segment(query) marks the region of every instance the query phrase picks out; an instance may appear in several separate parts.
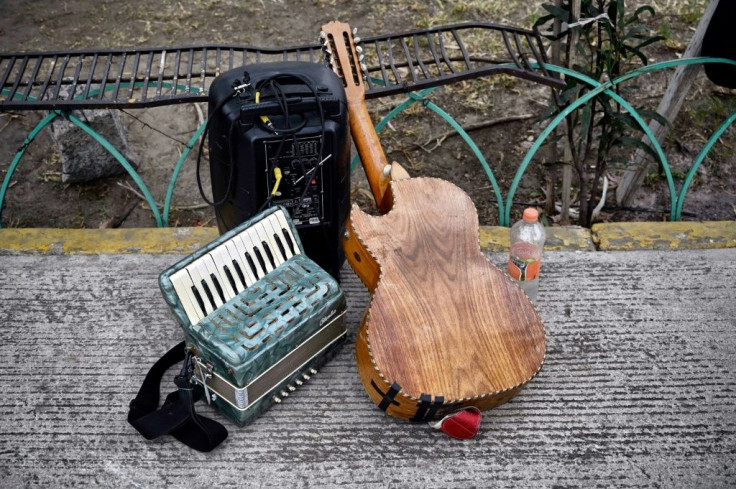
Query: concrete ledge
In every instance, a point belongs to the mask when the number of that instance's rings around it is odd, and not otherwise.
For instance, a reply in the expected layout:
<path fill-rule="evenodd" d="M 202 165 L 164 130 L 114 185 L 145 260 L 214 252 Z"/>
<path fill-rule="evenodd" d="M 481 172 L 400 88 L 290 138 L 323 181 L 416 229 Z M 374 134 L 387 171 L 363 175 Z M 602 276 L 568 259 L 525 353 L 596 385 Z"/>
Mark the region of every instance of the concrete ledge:
<path fill-rule="evenodd" d="M 645 249 L 660 250 L 721 248 L 736 247 L 736 221 L 712 221 L 710 222 L 643 222 L 595 224 L 592 228 L 592 237 L 598 249 L 602 251 L 620 251 Z"/>
<path fill-rule="evenodd" d="M 204 246 L 219 235 L 216 227 L 186 227 L 182 228 L 81 229 L 33 228 L 20 228 L 0 229 L 0 254 L 124 254 L 137 253 L 160 254 L 188 254 Z M 546 251 L 618 251 L 646 249 L 663 250 L 721 248 L 736 247 L 736 221 L 718 221 L 714 222 L 651 222 L 595 224 L 591 230 L 574 226 L 547 228 Z M 508 252 L 509 228 L 497 226 L 480 226 L 480 245 L 484 252 Z"/>
<path fill-rule="evenodd" d="M 32 228 L 4 229 L 0 230 L 0 254 L 123 254 L 138 253 L 161 254 L 189 254 L 215 239 L 219 235 L 215 227 L 192 227 L 190 228 L 142 228 L 120 229 L 78 229 Z"/>
<path fill-rule="evenodd" d="M 157 281 L 159 273 L 172 265 L 176 257 L 162 254 L 0 256 L 0 380 L 1 486 L 6 488 L 91 487 L 118 489 L 128 487 L 307 487 L 332 489 L 452 487 L 586 488 L 595 487 L 692 489 L 735 489 L 736 480 L 736 338 L 733 278 L 736 274 L 736 248 L 716 250 L 598 252 L 551 252 L 545 256 L 537 306 L 547 333 L 547 355 L 541 372 L 511 401 L 485 413 L 477 438 L 464 441 L 453 440 L 423 423 L 403 423 L 388 417 L 371 402 L 360 381 L 353 347 L 369 297 L 361 282 L 346 267 L 341 286 L 347 298 L 348 341 L 331 361 L 283 403 L 273 407 L 248 426 L 239 429 L 201 401 L 196 412 L 226 424 L 229 438 L 214 451 L 202 455 L 167 437 L 146 442 L 126 421 L 129 402 L 135 396 L 150 365 L 184 336 L 162 297 Z M 171 370 L 161 386 L 164 394 L 174 389 Z"/>
<path fill-rule="evenodd" d="M 581 227 L 573 226 L 565 227 L 546 227 L 547 239 L 545 246 L 545 251 L 595 251 L 595 247 L 590 230 Z M 506 252 L 509 248 L 509 228 L 498 226 L 481 226 L 480 231 L 480 241 L 481 249 L 487 252 Z"/>
<path fill-rule="evenodd" d="M 0 254 L 121 254 L 138 253 L 161 254 L 188 254 L 206 245 L 219 235 L 216 227 L 186 227 L 180 228 L 83 229 L 31 228 L 18 228 L 0 229 Z M 572 227 L 547 228 L 548 238 L 545 249 L 554 251 L 565 250 L 595 250 L 590 231 L 584 228 Z M 497 226 L 482 226 L 480 230 L 480 245 L 485 252 L 501 252 L 508 251 L 509 243 L 509 228 Z"/>

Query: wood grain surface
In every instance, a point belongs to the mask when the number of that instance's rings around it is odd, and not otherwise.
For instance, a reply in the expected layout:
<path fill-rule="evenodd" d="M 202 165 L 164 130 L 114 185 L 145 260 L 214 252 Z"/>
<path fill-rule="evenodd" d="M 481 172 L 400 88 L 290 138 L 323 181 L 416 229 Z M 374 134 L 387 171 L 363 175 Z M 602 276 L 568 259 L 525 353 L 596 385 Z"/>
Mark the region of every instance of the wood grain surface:
<path fill-rule="evenodd" d="M 382 216 L 369 216 L 354 206 L 350 222 L 359 240 L 381 266 L 381 274 L 362 328 L 366 329 L 358 337 L 358 367 L 365 387 L 377 403 L 392 384 L 398 384 L 405 399 L 396 398 L 397 403 L 389 406 L 387 413 L 405 419 L 412 418 L 417 410 L 417 401 L 423 393 L 440 398 L 454 410 L 461 405 L 474 405 L 482 409 L 495 406 L 506 400 L 533 377 L 542 365 L 545 353 L 544 327 L 532 304 L 520 289 L 511 283 L 481 252 L 479 247 L 477 214 L 473 203 L 461 189 L 441 179 L 419 178 L 394 181 L 391 185 L 394 202 L 391 212 Z"/>
<path fill-rule="evenodd" d="M 373 296 L 357 339 L 356 354 L 361 380 L 372 399 L 390 415 L 406 420 L 430 420 L 439 418 L 461 407 L 472 406 L 484 409 L 506 402 L 541 369 L 545 351 L 544 328 L 530 301 L 484 258 L 480 251 L 477 212 L 470 198 L 458 187 L 438 179 L 411 179 L 400 167 L 394 172 L 389 165 L 366 107 L 359 52 L 348 24 L 334 21 L 321 26 L 326 52 L 336 74 L 343 80 L 347 99 L 351 134 L 382 217 L 374 219 L 353 206 L 344 247 L 348 261 Z M 441 408 L 429 410 L 427 401 Z M 398 180 L 389 183 L 394 173 Z"/>
<path fill-rule="evenodd" d="M 736 276 L 736 249 L 674 252 L 546 253 L 538 307 L 547 327 L 547 357 L 541 373 L 511 401 L 485 414 L 478 437 L 465 443 L 453 440 L 421 423 L 405 423 L 385 416 L 368 398 L 358 378 L 353 350 L 348 346 L 301 389 L 244 429 L 229 425 L 229 439 L 210 455 L 190 451 L 170 438 L 147 442 L 125 422 L 128 406 L 151 363 L 183 337 L 157 289 L 157 274 L 182 257 L 171 255 L 78 256 L 0 256 L 0 475 L 3 487 L 320 487 L 507 487 L 730 488 L 736 486 L 736 309 L 733 287 Z M 353 341 L 369 295 L 348 270 L 342 283 L 349 300 L 349 329 Z M 507 255 L 493 255 L 492 262 L 502 266 Z M 203 405 L 201 412 L 228 423 Z"/>

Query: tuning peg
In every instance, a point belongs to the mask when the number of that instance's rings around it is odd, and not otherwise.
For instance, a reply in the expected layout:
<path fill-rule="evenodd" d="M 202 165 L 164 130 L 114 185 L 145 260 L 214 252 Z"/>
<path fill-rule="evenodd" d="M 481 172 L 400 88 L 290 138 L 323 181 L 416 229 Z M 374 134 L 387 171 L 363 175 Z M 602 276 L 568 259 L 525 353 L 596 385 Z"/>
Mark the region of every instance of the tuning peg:
<path fill-rule="evenodd" d="M 321 38 L 319 39 L 326 39 L 327 37 L 327 35 L 325 31 L 320 31 L 319 37 Z"/>
<path fill-rule="evenodd" d="M 363 48 L 360 46 L 356 46 L 355 48 L 357 53 L 362 54 L 363 52 Z"/>
<path fill-rule="evenodd" d="M 282 398 L 288 397 L 289 394 L 286 391 L 282 390 L 281 389 L 280 394 Z"/>
<path fill-rule="evenodd" d="M 302 377 L 305 381 L 307 381 L 311 379 L 311 377 L 307 374 L 303 374 Z"/>
<path fill-rule="evenodd" d="M 315 375 L 319 372 L 316 369 L 312 368 L 309 369 L 310 374 Z"/>
<path fill-rule="evenodd" d="M 364 63 L 360 63 L 360 67 L 363 72 L 366 73 L 367 71 L 367 65 Z"/>
<path fill-rule="evenodd" d="M 303 384 L 303 382 L 301 380 L 297 379 L 296 381 L 295 379 L 295 384 L 298 386 L 302 386 Z"/>
<path fill-rule="evenodd" d="M 274 403 L 278 404 L 282 402 L 280 397 L 274 396 L 272 399 Z"/>
<path fill-rule="evenodd" d="M 354 43 L 357 44 L 361 42 L 361 38 L 359 37 L 354 37 Z"/>
<path fill-rule="evenodd" d="M 365 58 L 365 55 L 364 54 L 360 54 L 359 57 L 359 61 L 361 64 L 365 64 L 363 62 Z"/>
<path fill-rule="evenodd" d="M 291 392 L 294 392 L 296 389 L 297 388 L 292 385 L 288 385 L 287 389 Z"/>
<path fill-rule="evenodd" d="M 353 36 L 357 35 L 358 30 L 357 27 L 354 27 L 352 30 L 352 32 Z"/>

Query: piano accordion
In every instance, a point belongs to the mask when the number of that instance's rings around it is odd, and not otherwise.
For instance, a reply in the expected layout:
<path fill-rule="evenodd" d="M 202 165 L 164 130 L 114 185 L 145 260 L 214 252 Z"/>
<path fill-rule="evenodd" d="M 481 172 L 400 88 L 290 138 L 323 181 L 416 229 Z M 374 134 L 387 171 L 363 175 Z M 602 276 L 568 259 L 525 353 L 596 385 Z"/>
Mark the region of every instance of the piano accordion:
<path fill-rule="evenodd" d="M 282 207 L 272 207 L 248 220 L 163 272 L 158 281 L 164 297 L 184 331 L 187 347 L 194 355 L 194 380 L 206 399 L 239 426 L 247 424 L 274 403 L 279 403 L 314 374 L 318 368 L 333 356 L 346 337 L 345 321 L 346 305 L 344 296 L 335 279 L 305 255 L 295 227 Z"/>

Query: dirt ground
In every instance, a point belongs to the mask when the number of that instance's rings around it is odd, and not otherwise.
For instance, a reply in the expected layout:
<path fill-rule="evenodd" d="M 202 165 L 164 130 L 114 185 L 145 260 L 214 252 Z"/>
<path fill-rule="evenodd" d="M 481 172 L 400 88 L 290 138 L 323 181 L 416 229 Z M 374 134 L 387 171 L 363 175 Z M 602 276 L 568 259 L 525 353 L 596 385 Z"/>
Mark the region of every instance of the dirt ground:
<path fill-rule="evenodd" d="M 529 28 L 542 12 L 541 1 L 472 1 L 464 2 L 395 0 L 389 3 L 316 0 L 301 3 L 284 0 L 237 1 L 233 0 L 162 1 L 156 2 L 96 0 L 34 1 L 0 0 L 0 51 L 60 51 L 77 49 L 191 45 L 210 43 L 245 44 L 266 47 L 290 46 L 315 42 L 320 25 L 337 18 L 357 27 L 363 36 L 466 21 L 489 21 Z M 2 227 L 143 227 L 156 225 L 150 210 L 135 192 L 135 187 L 127 175 L 84 184 L 62 184 L 59 153 L 46 128 L 30 146 L 11 182 L 2 213 Z M 470 133 L 494 172 L 505 197 L 516 169 L 542 127 L 534 122 L 548 104 L 549 89 L 521 80 L 504 77 L 455 84 L 433 92 L 432 100 L 465 127 L 513 118 Z M 399 161 L 414 175 L 434 175 L 455 182 L 473 198 L 482 224 L 498 224 L 498 211 L 492 189 L 476 157 L 459 137 L 447 134 L 449 127 L 435 115 L 420 107 L 404 112 L 380 135 L 389 159 Z M 127 111 L 120 113 L 130 146 L 126 156 L 138 166 L 138 171 L 158 203 L 163 203 L 175 164 L 186 143 L 206 115 L 206 104 L 190 104 Z M 716 87 L 700 75 L 664 147 L 680 184 L 696 154 L 719 123 L 736 110 L 735 94 Z M 685 220 L 733 220 L 736 215 L 736 129 L 728 130 L 698 173 L 684 206 Z M 648 53 L 652 61 L 678 58 L 685 49 L 706 1 L 678 0 L 650 1 L 659 14 L 648 23 L 653 30 L 667 35 L 669 39 Z M 669 214 L 669 199 L 663 178 L 654 170 L 638 193 L 632 209 L 617 209 L 612 190 L 599 220 L 665 220 Z M 169 225 L 214 225 L 212 210 L 202 200 L 196 186 L 195 157 L 190 155 L 178 180 Z M 0 179 L 4 177 L 13 158 L 27 135 L 45 114 L 27 111 L 0 113 Z M 560 169 L 535 161 L 526 173 L 515 196 L 514 219 L 529 204 L 543 205 L 546 177 L 559 183 Z M 669 72 L 645 77 L 635 101 L 656 108 L 668 82 Z M 354 173 L 354 196 L 363 205 L 371 204 L 360 168 Z M 374 119 L 384 115 L 401 99 L 387 98 L 369 103 Z M 614 186 L 623 168 L 612 166 L 608 171 Z M 207 166 L 204 162 L 201 176 L 207 186 Z"/>

